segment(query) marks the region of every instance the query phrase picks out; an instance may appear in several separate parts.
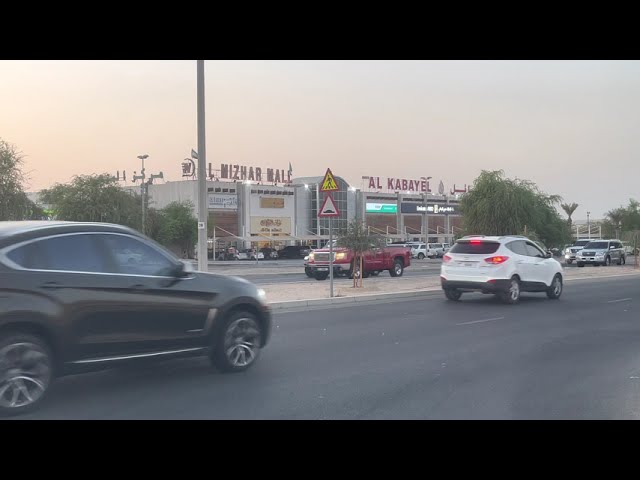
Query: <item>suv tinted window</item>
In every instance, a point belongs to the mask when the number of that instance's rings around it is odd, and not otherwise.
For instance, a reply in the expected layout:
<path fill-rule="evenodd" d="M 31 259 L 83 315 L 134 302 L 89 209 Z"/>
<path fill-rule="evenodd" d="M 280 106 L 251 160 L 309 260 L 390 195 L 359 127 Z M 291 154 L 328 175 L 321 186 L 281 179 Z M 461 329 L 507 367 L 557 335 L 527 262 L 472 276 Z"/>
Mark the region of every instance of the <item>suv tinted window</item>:
<path fill-rule="evenodd" d="M 526 243 L 521 240 L 517 240 L 519 241 L 513 241 L 506 245 L 508 249 L 515 253 L 519 255 L 525 256 L 529 255 L 526 247 Z"/>
<path fill-rule="evenodd" d="M 586 245 L 591 242 L 588 240 L 580 240 L 573 243 L 575 244 L 571 245 L 577 247 L 582 247 Z"/>
<path fill-rule="evenodd" d="M 451 253 L 462 254 L 477 254 L 484 255 L 494 253 L 497 251 L 500 245 L 499 243 L 482 241 L 472 243 L 468 241 L 462 241 L 455 244 L 450 251 Z"/>
<path fill-rule="evenodd" d="M 116 268 L 116 273 L 139 275 L 158 276 L 169 276 L 175 264 L 170 260 L 163 253 L 138 239 L 129 236 L 112 234 L 99 235 L 107 250 L 113 258 Z"/>
<path fill-rule="evenodd" d="M 525 242 L 526 247 L 528 256 L 544 258 L 545 254 L 538 247 L 533 244 L 529 242 Z"/>
<path fill-rule="evenodd" d="M 612 242 L 612 246 L 617 249 L 623 248 L 622 244 L 619 242 Z"/>
<path fill-rule="evenodd" d="M 94 235 L 84 234 L 74 234 L 52 237 L 38 240 L 13 250 L 7 254 L 8 258 L 24 268 L 33 269 L 84 272 L 108 272 L 106 257 L 101 255 L 95 243 Z"/>

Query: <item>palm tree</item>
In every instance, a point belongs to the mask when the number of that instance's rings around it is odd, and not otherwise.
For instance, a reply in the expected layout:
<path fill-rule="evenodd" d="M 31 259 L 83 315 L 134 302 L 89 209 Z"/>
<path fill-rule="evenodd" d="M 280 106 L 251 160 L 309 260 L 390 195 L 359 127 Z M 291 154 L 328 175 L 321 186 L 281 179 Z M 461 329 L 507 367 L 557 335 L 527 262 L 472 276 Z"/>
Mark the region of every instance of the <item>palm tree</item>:
<path fill-rule="evenodd" d="M 572 222 L 572 215 L 578 207 L 579 206 L 577 203 L 573 203 L 569 204 L 562 203 L 560 207 L 564 210 L 568 217 L 567 221 L 570 228 L 571 228 Z"/>
<path fill-rule="evenodd" d="M 606 215 L 611 222 L 617 234 L 620 227 L 620 225 L 624 217 L 626 212 L 623 208 L 616 208 L 606 213 Z M 616 235 L 617 239 L 619 235 Z"/>

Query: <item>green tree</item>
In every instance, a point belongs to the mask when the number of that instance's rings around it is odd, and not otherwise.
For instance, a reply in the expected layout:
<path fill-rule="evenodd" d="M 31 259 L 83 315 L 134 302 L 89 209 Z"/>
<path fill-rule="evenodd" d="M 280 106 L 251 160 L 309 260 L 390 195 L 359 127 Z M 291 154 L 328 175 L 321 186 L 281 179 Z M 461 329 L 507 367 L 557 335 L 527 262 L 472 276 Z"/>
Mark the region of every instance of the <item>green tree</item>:
<path fill-rule="evenodd" d="M 44 217 L 44 212 L 30 200 L 24 190 L 25 176 L 22 169 L 24 160 L 23 155 L 17 150 L 15 146 L 1 139 L 0 140 L 0 220 L 4 221 L 11 220 L 16 220 L 39 219 Z"/>
<path fill-rule="evenodd" d="M 348 223 L 347 228 L 338 233 L 337 246 L 351 250 L 354 254 L 354 263 L 352 267 L 354 287 L 362 287 L 362 274 L 357 274 L 362 271 L 362 265 L 364 252 L 374 247 L 380 247 L 384 245 L 384 238 L 378 235 L 370 235 L 367 229 L 360 220 L 356 219 Z"/>
<path fill-rule="evenodd" d="M 52 187 L 41 192 L 41 199 L 43 203 L 50 205 L 50 209 L 58 220 L 89 222 L 102 222 L 118 224 L 141 230 L 141 197 L 134 192 L 127 191 L 120 187 L 115 178 L 108 174 L 86 175 L 77 176 L 68 184 L 57 184 Z"/>
<path fill-rule="evenodd" d="M 560 207 L 564 210 L 568 217 L 567 222 L 569 226 L 570 229 L 572 225 L 572 216 L 576 209 L 577 209 L 579 205 L 575 202 L 570 204 L 562 203 L 561 203 Z"/>
<path fill-rule="evenodd" d="M 534 183 L 526 180 L 504 178 L 504 171 L 483 171 L 475 181 L 472 189 L 460 200 L 465 234 L 503 235 L 518 234 L 535 235 L 540 242 L 550 247 L 562 245 L 570 240 L 570 231 L 567 224 L 560 216 L 555 207 L 562 199 L 557 195 L 548 195 L 540 191 Z"/>
<path fill-rule="evenodd" d="M 164 208 L 158 211 L 159 221 L 157 236 L 158 241 L 169 248 L 176 250 L 179 255 L 184 251 L 191 253 L 197 240 L 197 219 L 193 213 L 193 204 L 189 201 L 183 202 L 172 202 Z"/>

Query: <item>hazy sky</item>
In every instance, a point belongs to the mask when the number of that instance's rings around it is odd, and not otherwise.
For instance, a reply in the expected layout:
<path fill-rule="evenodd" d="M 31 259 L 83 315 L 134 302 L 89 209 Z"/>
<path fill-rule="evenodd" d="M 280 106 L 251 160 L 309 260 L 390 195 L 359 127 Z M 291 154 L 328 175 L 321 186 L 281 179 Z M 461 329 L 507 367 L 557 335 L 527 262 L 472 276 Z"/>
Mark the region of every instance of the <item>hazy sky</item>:
<path fill-rule="evenodd" d="M 640 200 L 640 62 L 592 61 L 206 61 L 207 158 L 217 169 L 221 162 L 286 169 L 291 162 L 295 176 L 322 175 L 327 166 L 359 188 L 362 175 L 404 178 L 432 176 L 432 190 L 443 179 L 446 188 L 472 182 L 482 169 L 503 169 L 508 176 L 533 180 L 546 192 L 561 194 L 566 201 L 581 204 L 573 218 L 582 219 L 590 209 L 593 219 L 633 197 Z M 18 146 L 26 156 L 31 191 L 69 180 L 73 175 L 126 170 L 128 177 L 141 166 L 135 156 L 148 152 L 147 174 L 163 171 L 167 180 L 180 180 L 182 159 L 197 147 L 196 114 L 196 61 L 0 61 L 0 137 Z"/>

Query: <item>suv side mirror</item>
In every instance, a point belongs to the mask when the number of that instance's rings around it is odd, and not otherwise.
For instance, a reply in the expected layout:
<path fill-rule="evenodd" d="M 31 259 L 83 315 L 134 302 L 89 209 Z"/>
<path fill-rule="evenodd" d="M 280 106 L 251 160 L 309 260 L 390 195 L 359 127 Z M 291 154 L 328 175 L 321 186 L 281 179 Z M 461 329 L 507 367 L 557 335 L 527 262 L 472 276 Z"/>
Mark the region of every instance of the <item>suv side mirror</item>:
<path fill-rule="evenodd" d="M 548 251 L 547 251 L 544 256 L 544 258 L 552 258 L 552 252 Z"/>
<path fill-rule="evenodd" d="M 190 261 L 182 260 L 177 264 L 174 272 L 174 277 L 178 278 L 185 277 L 195 272 L 193 265 Z"/>

